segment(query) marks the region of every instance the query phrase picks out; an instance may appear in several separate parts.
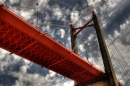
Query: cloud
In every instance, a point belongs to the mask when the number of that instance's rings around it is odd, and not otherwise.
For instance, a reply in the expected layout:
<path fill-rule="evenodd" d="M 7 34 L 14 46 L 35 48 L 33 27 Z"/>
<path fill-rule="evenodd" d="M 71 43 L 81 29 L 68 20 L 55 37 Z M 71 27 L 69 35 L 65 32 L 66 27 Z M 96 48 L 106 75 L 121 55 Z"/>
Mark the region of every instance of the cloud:
<path fill-rule="evenodd" d="M 61 35 L 61 37 L 62 39 L 65 35 L 65 31 L 63 29 L 59 29 L 61 30 L 59 31 Z"/>
<path fill-rule="evenodd" d="M 72 23 L 73 23 L 77 22 L 79 18 L 79 14 L 78 11 L 72 11 L 71 14 L 71 19 Z"/>
<path fill-rule="evenodd" d="M 101 2 L 101 0 L 87 0 L 89 6 L 93 6 Z"/>
<path fill-rule="evenodd" d="M 63 86 L 73 86 L 74 85 L 74 81 L 69 81 L 71 82 L 65 82 Z"/>
<path fill-rule="evenodd" d="M 52 10 L 54 14 L 54 16 L 58 17 L 56 18 L 59 19 L 63 16 L 62 11 L 60 8 L 61 7 L 55 7 L 57 8 L 53 8 Z"/>

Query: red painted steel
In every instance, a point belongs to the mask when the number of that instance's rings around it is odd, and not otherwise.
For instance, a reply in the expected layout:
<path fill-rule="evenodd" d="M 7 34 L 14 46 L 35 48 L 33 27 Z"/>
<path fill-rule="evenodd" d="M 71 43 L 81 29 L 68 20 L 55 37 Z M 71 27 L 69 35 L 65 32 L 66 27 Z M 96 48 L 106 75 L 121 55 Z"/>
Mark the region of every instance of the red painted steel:
<path fill-rule="evenodd" d="M 87 22 L 84 26 L 76 28 L 73 28 L 75 26 L 71 25 L 73 27 L 71 28 L 78 30 L 76 29 L 80 29 L 73 35 L 76 35 L 84 29 L 84 28 L 92 26 L 92 23 L 90 26 L 90 24 L 93 19 L 91 19 L 91 20 Z"/>
<path fill-rule="evenodd" d="M 66 48 L 51 38 L 46 34 L 43 32 L 39 32 L 39 30 L 34 27 L 29 23 L 25 21 L 21 18 L 16 15 L 12 12 L 0 4 L 0 47 L 18 55 L 28 60 L 47 68 L 56 72 L 62 75 L 74 80 L 78 82 L 82 82 L 91 81 L 99 78 L 100 77 L 104 76 L 104 73 L 96 68 L 92 65 L 75 54 L 71 51 Z"/>

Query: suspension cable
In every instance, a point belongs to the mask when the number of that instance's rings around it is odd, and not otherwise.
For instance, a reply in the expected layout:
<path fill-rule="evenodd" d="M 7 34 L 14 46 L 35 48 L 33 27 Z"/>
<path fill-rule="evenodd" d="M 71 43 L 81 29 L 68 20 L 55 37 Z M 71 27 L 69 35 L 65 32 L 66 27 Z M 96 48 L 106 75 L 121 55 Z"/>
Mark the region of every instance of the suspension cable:
<path fill-rule="evenodd" d="M 119 66 L 122 66 L 122 70 L 125 72 L 124 68 L 126 67 L 122 61 L 123 59 L 120 58 L 122 57 L 123 58 L 122 54 L 120 52 L 120 55 L 118 54 L 117 53 L 115 50 L 116 49 L 111 49 L 115 51 L 112 52 L 113 53 L 115 54 L 118 59 L 117 59 L 119 63 L 117 63 L 121 65 Z M 117 48 L 115 44 L 113 42 L 113 46 L 116 48 Z M 127 76 L 126 76 L 127 78 L 129 77 Z M 105 30 L 104 32 L 106 33 Z M 111 41 L 111 38 L 110 39 Z M 119 50 L 118 51 L 119 53 Z M 116 53 L 114 53 L 114 52 L 115 52 Z"/>
<path fill-rule="evenodd" d="M 120 70 L 122 66 L 123 67 L 124 67 L 121 62 L 120 62 L 118 58 L 116 58 L 116 61 L 115 58 L 116 57 L 118 57 L 118 55 L 114 48 L 113 46 L 112 48 L 112 44 L 110 47 L 110 44 L 108 40 L 106 42 L 108 46 L 108 48 L 111 54 L 114 54 L 112 55 L 113 57 L 113 61 L 114 61 L 116 65 L 113 66 L 117 67 L 118 71 L 116 70 L 115 69 L 116 75 L 120 73 L 118 73 L 119 70 L 121 74 L 123 72 Z M 125 71 L 123 68 L 122 70 Z M 120 63 L 120 67 L 119 65 Z M 112 58 L 112 57 L 111 56 L 111 58 Z M 118 64 L 118 65 L 117 66 L 117 64 Z"/>
<path fill-rule="evenodd" d="M 118 55 L 120 55 L 119 57 L 120 63 L 121 61 L 124 66 L 125 67 L 122 67 L 123 70 L 124 68 L 127 70 L 129 66 L 130 69 L 130 67 L 124 59 L 121 58 L 124 58 L 116 46 L 114 44 L 114 46 L 116 49 L 118 53 Z M 130 76 L 129 72 L 128 75 Z M 127 67 L 127 68 L 126 68 L 126 67 Z"/>
<path fill-rule="evenodd" d="M 96 59 L 97 60 L 95 57 L 96 57 L 93 53 L 89 46 L 86 44 L 88 48 L 85 49 L 89 52 L 91 52 L 91 56 L 94 60 L 95 63 L 100 64 L 98 65 L 100 68 L 101 69 L 104 71 L 103 69 L 104 69 L 101 65 L 103 64 L 101 63 L 97 63 Z"/>

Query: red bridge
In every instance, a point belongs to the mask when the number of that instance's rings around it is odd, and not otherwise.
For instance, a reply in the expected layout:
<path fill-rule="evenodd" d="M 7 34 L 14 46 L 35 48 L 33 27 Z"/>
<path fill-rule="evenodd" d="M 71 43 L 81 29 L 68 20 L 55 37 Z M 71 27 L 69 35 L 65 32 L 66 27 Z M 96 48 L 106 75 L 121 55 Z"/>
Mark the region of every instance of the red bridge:
<path fill-rule="evenodd" d="M 36 28 L 34 27 L 29 23 L 25 21 L 21 18 L 16 15 L 12 12 L 10 11 L 1 4 L 0 5 L 0 47 L 20 56 L 28 60 L 40 65 L 40 66 L 45 67 L 58 73 L 62 75 L 78 82 L 92 82 L 103 77 L 104 77 L 105 74 L 101 71 L 96 68 L 92 65 L 74 53 L 63 46 L 43 32 L 41 32 Z"/>

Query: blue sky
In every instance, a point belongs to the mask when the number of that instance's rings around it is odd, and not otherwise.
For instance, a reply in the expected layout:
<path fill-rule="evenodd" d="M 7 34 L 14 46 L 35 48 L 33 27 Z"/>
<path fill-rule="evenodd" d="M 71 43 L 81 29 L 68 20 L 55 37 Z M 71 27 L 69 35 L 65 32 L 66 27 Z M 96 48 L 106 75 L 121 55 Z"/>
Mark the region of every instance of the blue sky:
<path fill-rule="evenodd" d="M 128 86 L 130 85 L 130 76 L 129 78 L 130 72 L 130 63 L 129 65 L 130 57 L 129 51 L 130 49 L 130 32 L 129 28 L 130 24 L 130 9 L 129 11 L 130 5 L 130 1 L 128 0 L 0 0 L 3 3 L 12 10 L 18 15 L 22 16 L 24 19 L 29 21 L 33 25 L 38 27 L 41 31 L 43 31 L 63 45 L 70 49 L 71 49 L 70 45 L 70 29 L 68 28 L 70 24 L 74 24 L 75 28 L 83 25 L 88 21 L 90 20 L 92 16 L 91 13 L 93 9 L 96 12 L 100 22 L 106 41 L 115 70 L 119 81 Z M 71 86 L 73 85 L 73 81 L 49 70 L 45 68 L 41 69 L 42 68 L 38 65 L 24 59 L 14 54 L 10 55 L 8 54 L 11 53 L 0 48 L 0 86 Z M 102 70 L 104 70 L 101 57 L 100 51 L 99 49 L 95 31 L 93 27 L 92 27 L 85 29 L 79 33 L 77 40 L 79 50 L 79 54 L 82 58 L 87 60 L 88 57 L 88 61 Z M 54 25 L 59 25 L 62 27 L 54 27 Z M 121 69 L 126 65 L 128 66 L 124 68 L 125 69 Z M 38 6 L 37 8 L 36 3 L 38 3 Z M 37 18 L 37 14 L 38 12 L 38 17 Z M 37 20 L 38 18 L 38 22 L 37 24 Z M 38 11 L 37 10 L 38 7 Z"/>

